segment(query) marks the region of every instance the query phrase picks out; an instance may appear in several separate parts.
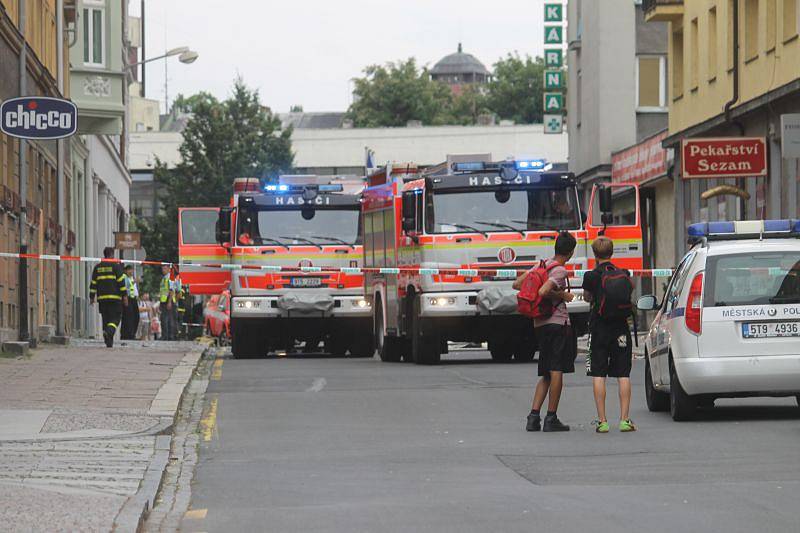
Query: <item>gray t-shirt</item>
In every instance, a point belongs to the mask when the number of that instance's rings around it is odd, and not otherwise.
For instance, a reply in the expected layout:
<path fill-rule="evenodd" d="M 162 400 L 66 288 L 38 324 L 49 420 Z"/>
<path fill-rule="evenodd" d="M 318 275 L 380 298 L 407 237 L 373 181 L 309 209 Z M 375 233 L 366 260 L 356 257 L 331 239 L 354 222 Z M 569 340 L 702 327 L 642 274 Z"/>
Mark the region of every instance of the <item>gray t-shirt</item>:
<path fill-rule="evenodd" d="M 555 307 L 552 315 L 546 319 L 534 319 L 534 327 L 539 327 L 550 324 L 565 325 L 570 325 L 569 314 L 567 310 L 566 302 L 559 298 L 552 300 Z M 566 268 L 555 261 L 551 259 L 545 263 L 549 267 L 554 264 L 559 265 L 552 268 L 549 272 L 549 279 L 555 282 L 558 287 L 565 290 L 568 286 L 568 272 Z"/>

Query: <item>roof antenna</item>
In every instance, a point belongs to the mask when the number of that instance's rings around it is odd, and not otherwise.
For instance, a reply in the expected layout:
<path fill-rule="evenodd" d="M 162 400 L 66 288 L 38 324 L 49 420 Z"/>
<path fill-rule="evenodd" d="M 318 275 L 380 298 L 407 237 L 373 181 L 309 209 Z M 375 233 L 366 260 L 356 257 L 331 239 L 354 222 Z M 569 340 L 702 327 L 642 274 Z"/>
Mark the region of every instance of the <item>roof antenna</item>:
<path fill-rule="evenodd" d="M 458 44 L 458 53 L 462 53 L 463 51 L 462 43 L 460 41 Z"/>

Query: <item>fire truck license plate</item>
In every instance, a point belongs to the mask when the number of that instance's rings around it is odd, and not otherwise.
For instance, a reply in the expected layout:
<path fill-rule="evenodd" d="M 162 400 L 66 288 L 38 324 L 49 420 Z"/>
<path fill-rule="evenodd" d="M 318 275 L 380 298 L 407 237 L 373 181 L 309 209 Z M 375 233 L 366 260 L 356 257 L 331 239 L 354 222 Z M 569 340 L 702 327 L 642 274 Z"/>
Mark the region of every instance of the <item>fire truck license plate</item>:
<path fill-rule="evenodd" d="M 800 337 L 800 322 L 772 322 L 768 323 L 746 323 L 742 324 L 743 337 L 748 338 L 790 337 Z"/>
<path fill-rule="evenodd" d="M 293 287 L 303 288 L 310 287 L 320 287 L 322 284 L 322 279 L 318 277 L 292 277 L 290 280 L 290 285 Z"/>

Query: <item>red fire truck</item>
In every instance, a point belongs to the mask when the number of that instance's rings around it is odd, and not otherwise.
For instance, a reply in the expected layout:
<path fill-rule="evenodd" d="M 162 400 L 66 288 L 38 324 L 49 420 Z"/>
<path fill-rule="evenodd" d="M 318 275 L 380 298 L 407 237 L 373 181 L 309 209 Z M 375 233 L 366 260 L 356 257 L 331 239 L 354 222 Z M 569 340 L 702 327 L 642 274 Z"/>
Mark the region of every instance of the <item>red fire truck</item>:
<path fill-rule="evenodd" d="M 551 256 L 558 231 L 569 230 L 579 242 L 568 269 L 581 270 L 595 267 L 589 244 L 602 232 L 615 241 L 614 262 L 623 268 L 642 269 L 642 240 L 636 187 L 596 187 L 592 190 L 588 218 L 583 215 L 575 177 L 571 173 L 550 171 L 551 166 L 542 160 L 524 161 L 445 163 L 422 172 L 413 165 L 389 165 L 370 176 L 364 198 L 364 238 L 365 266 L 384 270 L 365 274 L 366 295 L 372 304 L 376 344 L 382 361 L 410 360 L 422 364 L 436 364 L 447 350 L 447 341 L 487 342 L 494 361 L 531 360 L 537 350 L 531 321 L 516 312 L 516 293 L 511 287 L 515 269 L 522 271 Z M 589 307 L 575 287 L 576 299 L 568 305 L 573 324 L 581 335 L 586 329 Z M 632 211 L 617 217 L 613 204 L 625 191 Z M 448 269 L 446 274 L 426 274 L 425 269 Z"/>
<path fill-rule="evenodd" d="M 371 357 L 374 352 L 371 323 L 371 311 L 363 292 L 363 276 L 359 273 L 345 273 L 338 269 L 361 267 L 363 252 L 361 241 L 361 200 L 365 179 L 356 177 L 307 176 L 282 176 L 276 183 L 252 178 L 235 179 L 231 207 L 182 209 L 180 213 L 180 249 L 183 278 L 192 288 L 192 294 L 221 292 L 230 283 L 231 332 L 233 356 L 239 358 L 266 355 L 269 351 L 293 350 L 296 342 L 304 342 L 306 351 L 314 351 L 321 341 L 332 354 Z M 220 264 L 228 268 L 192 267 L 192 263 L 209 265 Z"/>

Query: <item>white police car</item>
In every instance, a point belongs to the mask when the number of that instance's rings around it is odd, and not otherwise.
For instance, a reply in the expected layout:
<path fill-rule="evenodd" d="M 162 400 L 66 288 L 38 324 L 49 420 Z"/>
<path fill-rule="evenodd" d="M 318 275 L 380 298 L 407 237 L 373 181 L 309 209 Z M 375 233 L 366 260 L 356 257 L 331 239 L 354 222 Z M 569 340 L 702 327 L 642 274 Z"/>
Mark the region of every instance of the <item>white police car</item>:
<path fill-rule="evenodd" d="M 638 303 L 639 309 L 658 311 L 646 339 L 645 389 L 648 408 L 652 411 L 670 411 L 674 420 L 687 420 L 692 418 L 698 406 L 711 406 L 716 398 L 756 396 L 795 396 L 800 405 L 800 220 L 768 220 L 762 221 L 713 222 L 690 225 L 688 233 L 694 245 L 681 261 L 669 283 L 661 303 L 653 296 L 643 296 Z"/>

